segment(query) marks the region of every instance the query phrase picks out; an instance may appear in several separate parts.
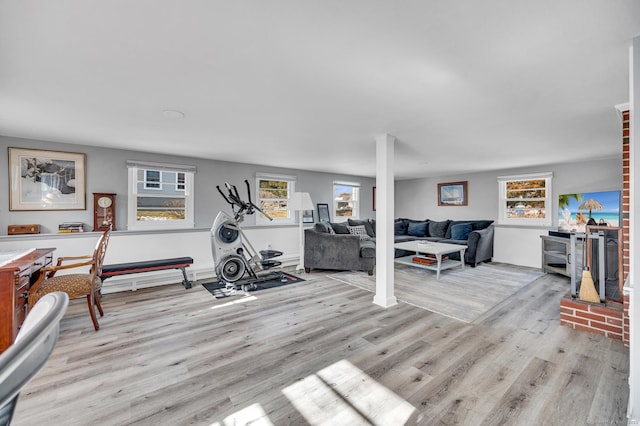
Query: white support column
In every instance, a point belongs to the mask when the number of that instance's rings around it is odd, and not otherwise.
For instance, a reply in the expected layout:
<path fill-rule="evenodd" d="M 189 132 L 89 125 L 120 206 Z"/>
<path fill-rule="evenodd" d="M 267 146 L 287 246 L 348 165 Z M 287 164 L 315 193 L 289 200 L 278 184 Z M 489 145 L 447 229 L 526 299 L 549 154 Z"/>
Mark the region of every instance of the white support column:
<path fill-rule="evenodd" d="M 373 300 L 374 304 L 387 308 L 398 303 L 394 293 L 394 230 L 393 226 L 394 216 L 394 172 L 393 167 L 395 138 L 387 133 L 376 137 L 376 268 L 376 293 Z"/>

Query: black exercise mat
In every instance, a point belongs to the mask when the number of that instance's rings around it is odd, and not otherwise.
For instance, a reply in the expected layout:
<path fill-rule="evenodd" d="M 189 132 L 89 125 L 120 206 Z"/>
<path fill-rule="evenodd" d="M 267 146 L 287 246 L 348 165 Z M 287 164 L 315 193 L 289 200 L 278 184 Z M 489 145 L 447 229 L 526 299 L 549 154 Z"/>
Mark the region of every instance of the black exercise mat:
<path fill-rule="evenodd" d="M 251 290 L 251 292 L 292 284 L 306 281 L 292 274 L 282 273 L 282 279 L 278 278 L 263 282 L 256 283 L 257 287 L 255 290 Z M 247 294 L 240 290 L 231 290 L 226 288 L 224 283 L 215 281 L 208 283 L 204 283 L 201 285 L 211 293 L 211 294 L 217 298 L 230 297 L 228 296 Z"/>

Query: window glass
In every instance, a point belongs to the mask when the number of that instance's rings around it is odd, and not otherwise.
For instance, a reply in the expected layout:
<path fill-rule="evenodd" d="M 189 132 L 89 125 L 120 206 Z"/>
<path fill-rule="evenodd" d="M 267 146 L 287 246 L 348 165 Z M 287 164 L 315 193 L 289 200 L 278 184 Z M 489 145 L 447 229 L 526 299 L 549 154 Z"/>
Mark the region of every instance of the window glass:
<path fill-rule="evenodd" d="M 335 217 L 337 222 L 339 218 L 345 219 L 350 217 L 355 218 L 359 217 L 359 192 L 360 188 L 358 184 L 342 183 L 336 182 L 333 187 L 334 203 L 334 219 Z"/>
<path fill-rule="evenodd" d="M 193 177 L 195 173 L 161 169 L 141 168 L 129 166 L 129 186 L 130 190 L 128 208 L 128 229 L 132 230 L 149 229 L 167 229 L 194 228 Z"/>
<path fill-rule="evenodd" d="M 499 178 L 500 196 L 500 218 L 499 223 L 510 224 L 537 225 L 550 226 L 552 221 L 551 186 L 551 174 L 548 173 L 540 175 L 509 176 Z"/>
<path fill-rule="evenodd" d="M 293 223 L 294 213 L 288 210 L 288 202 L 291 195 L 294 191 L 295 180 L 293 178 L 284 176 L 264 176 L 258 175 L 257 180 L 257 189 L 258 197 L 256 204 L 274 220 L 271 221 L 260 212 L 256 212 L 256 223 L 261 224 L 272 224 Z"/>

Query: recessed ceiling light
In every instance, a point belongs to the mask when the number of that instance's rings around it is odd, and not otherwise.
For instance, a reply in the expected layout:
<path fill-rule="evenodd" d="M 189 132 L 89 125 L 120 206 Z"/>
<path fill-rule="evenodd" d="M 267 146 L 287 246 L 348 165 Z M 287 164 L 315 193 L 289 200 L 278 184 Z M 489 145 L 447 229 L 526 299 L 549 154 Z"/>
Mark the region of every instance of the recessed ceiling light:
<path fill-rule="evenodd" d="M 180 119 L 185 118 L 185 114 L 183 112 L 176 110 L 164 110 L 162 115 L 166 118 L 171 119 Z"/>

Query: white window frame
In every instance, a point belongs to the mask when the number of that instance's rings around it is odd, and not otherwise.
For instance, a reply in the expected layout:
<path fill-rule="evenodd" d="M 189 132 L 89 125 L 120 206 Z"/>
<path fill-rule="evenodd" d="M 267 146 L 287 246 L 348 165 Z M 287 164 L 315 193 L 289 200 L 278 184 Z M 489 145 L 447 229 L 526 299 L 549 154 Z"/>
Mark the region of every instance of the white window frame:
<path fill-rule="evenodd" d="M 274 180 L 288 182 L 288 200 L 295 191 L 296 177 L 297 176 L 280 174 L 256 173 L 255 186 L 255 196 L 253 200 L 256 205 L 260 206 L 263 199 L 260 198 L 260 180 Z M 287 209 L 288 213 L 286 218 L 273 218 L 273 220 L 269 220 L 259 212 L 255 212 L 255 220 L 257 225 L 272 225 L 295 224 L 295 212 Z"/>
<path fill-rule="evenodd" d="M 348 219 L 348 218 L 355 219 L 359 219 L 360 215 L 360 188 L 361 186 L 359 182 L 338 181 L 334 181 L 332 187 L 333 209 L 332 211 L 334 220 L 337 221 L 341 218 Z M 344 217 L 346 216 L 338 216 L 337 213 L 339 200 L 335 197 L 336 186 L 348 186 L 352 187 L 354 197 L 351 201 L 353 205 L 352 216 Z"/>
<path fill-rule="evenodd" d="M 127 161 L 128 175 L 128 213 L 127 230 L 157 230 L 180 229 L 191 229 L 195 227 L 194 186 L 195 179 L 194 178 L 196 170 L 195 166 L 189 166 L 169 164 L 143 162 L 131 160 Z M 176 178 L 176 192 L 184 192 L 175 198 L 184 198 L 185 202 L 185 219 L 181 219 L 150 221 L 138 221 L 137 216 L 138 178 L 137 178 L 139 170 L 143 171 L 143 182 L 146 189 L 157 191 L 160 188 L 146 188 L 146 178 L 148 170 L 160 171 L 160 186 L 162 189 L 162 172 L 167 171 L 178 173 L 184 173 L 185 180 L 184 184 L 185 188 L 181 190 L 177 188 L 178 183 Z M 167 197 L 167 195 L 158 192 L 157 197 Z M 153 197 L 155 194 L 145 194 L 144 197 Z"/>
<path fill-rule="evenodd" d="M 152 169 L 144 169 L 144 185 L 145 189 L 156 190 L 161 191 L 162 189 L 163 178 L 162 174 L 162 170 Z M 153 180 L 149 180 L 149 172 L 158 172 L 158 181 Z"/>
<path fill-rule="evenodd" d="M 498 216 L 498 224 L 510 225 L 533 226 L 552 226 L 553 215 L 552 192 L 552 186 L 553 172 L 544 172 L 546 173 L 525 174 L 521 175 L 503 176 L 498 176 L 499 195 Z M 545 198 L 522 198 L 523 201 L 529 200 L 534 201 L 544 201 L 545 209 L 545 218 L 520 217 L 516 218 L 507 216 L 507 201 L 513 201 L 517 199 L 507 199 L 507 183 L 514 181 L 521 181 L 524 180 L 545 180 Z"/>
<path fill-rule="evenodd" d="M 176 191 L 186 191 L 186 174 L 183 172 L 177 172 L 176 175 Z M 181 174 L 182 175 L 182 179 L 180 179 Z"/>

